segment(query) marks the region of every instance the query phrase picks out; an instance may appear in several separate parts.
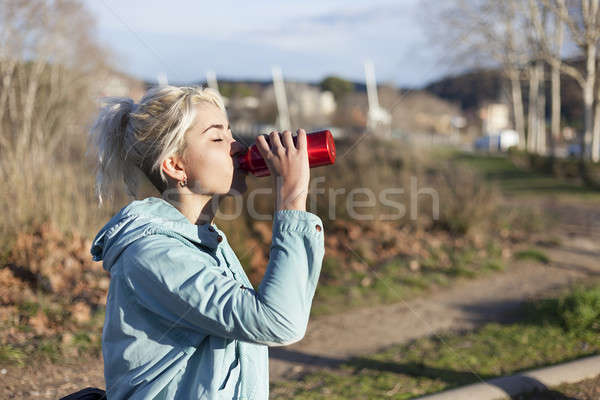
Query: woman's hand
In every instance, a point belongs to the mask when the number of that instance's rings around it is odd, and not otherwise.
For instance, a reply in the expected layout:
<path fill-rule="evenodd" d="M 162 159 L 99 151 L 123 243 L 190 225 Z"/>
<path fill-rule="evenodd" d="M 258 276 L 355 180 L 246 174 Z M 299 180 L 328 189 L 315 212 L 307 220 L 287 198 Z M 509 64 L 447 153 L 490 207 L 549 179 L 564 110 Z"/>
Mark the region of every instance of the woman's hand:
<path fill-rule="evenodd" d="M 257 147 L 275 180 L 276 192 L 276 200 L 275 207 L 277 211 L 287 209 L 305 211 L 310 175 L 307 148 L 306 132 L 300 128 L 297 132 L 297 146 L 294 145 L 291 132 L 286 130 L 281 134 L 277 131 L 270 132 L 268 143 L 264 135 L 258 136 L 256 140 Z"/>

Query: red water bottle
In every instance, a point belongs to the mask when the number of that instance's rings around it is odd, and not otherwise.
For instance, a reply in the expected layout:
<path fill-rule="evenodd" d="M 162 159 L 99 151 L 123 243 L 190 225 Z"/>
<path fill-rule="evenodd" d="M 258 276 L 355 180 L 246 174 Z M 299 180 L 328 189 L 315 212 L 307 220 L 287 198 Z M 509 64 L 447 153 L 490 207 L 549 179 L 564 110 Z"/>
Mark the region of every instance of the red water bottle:
<path fill-rule="evenodd" d="M 325 130 L 315 132 L 307 133 L 307 148 L 310 168 L 325 165 L 334 164 L 336 156 L 333 136 L 329 130 Z M 249 147 L 248 151 L 243 153 L 238 156 L 239 167 L 250 172 L 258 177 L 269 176 L 270 172 L 256 145 L 254 144 Z M 297 142 L 297 137 L 292 137 L 295 145 Z"/>

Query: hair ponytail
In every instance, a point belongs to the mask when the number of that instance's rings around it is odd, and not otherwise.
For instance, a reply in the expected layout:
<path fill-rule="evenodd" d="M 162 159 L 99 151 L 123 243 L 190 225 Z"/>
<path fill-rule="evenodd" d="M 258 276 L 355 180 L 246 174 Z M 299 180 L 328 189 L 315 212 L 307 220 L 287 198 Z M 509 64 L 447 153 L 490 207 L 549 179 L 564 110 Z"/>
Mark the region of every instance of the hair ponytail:
<path fill-rule="evenodd" d="M 128 132 L 129 116 L 135 107 L 134 101 L 129 98 L 110 97 L 103 100 L 103 106 L 91 130 L 92 138 L 97 149 L 98 167 L 96 179 L 96 191 L 100 205 L 103 201 L 103 194 L 106 194 L 110 200 L 115 192 L 115 186 L 124 181 L 124 173 L 126 166 L 126 152 L 125 145 Z"/>

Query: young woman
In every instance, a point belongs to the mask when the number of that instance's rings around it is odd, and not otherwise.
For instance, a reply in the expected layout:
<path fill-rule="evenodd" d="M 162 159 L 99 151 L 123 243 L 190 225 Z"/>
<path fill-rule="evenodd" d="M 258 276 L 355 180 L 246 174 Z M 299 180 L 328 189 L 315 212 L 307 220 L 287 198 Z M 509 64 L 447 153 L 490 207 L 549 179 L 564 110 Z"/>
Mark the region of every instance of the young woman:
<path fill-rule="evenodd" d="M 253 288 L 223 232 L 213 222 L 219 199 L 226 195 L 238 195 L 246 190 L 245 173 L 238 168 L 235 155 L 244 149 L 232 136 L 224 106 L 218 94 L 207 89 L 166 86 L 150 90 L 138 105 L 129 99 L 109 99 L 92 130 L 99 153 L 98 191 L 101 196 L 123 179 L 129 193 L 138 197 L 149 186 L 157 190 L 155 195 L 131 202 L 113 217 L 100 231 L 94 240 L 91 251 L 95 260 L 100 261 L 111 276 L 102 341 L 107 395 L 111 399 L 267 399 L 269 390 L 268 347 L 294 343 L 304 336 L 324 253 L 322 220 L 305 209 L 309 178 L 306 133 L 299 129 L 296 148 L 289 131 L 271 133 L 268 142 L 264 136 L 257 137 L 257 145 L 276 181 L 276 199 L 270 260 L 259 288 Z"/>

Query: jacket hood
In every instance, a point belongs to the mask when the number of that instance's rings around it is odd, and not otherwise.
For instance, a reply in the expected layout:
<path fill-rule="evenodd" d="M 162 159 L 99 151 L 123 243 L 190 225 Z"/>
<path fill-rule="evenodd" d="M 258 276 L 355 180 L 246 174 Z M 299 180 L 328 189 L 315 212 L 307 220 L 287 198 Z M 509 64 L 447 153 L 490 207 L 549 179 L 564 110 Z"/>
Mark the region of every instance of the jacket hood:
<path fill-rule="evenodd" d="M 191 223 L 179 210 L 165 200 L 155 197 L 149 197 L 143 200 L 135 200 L 123 208 L 101 229 L 92 242 L 91 253 L 94 261 L 103 261 L 103 268 L 109 271 L 123 251 L 132 243 L 141 237 L 156 234 L 163 234 L 176 237 L 181 236 L 200 246 L 213 250 L 218 247 L 218 237 L 226 238 L 224 234 L 213 224 L 196 225 Z"/>

